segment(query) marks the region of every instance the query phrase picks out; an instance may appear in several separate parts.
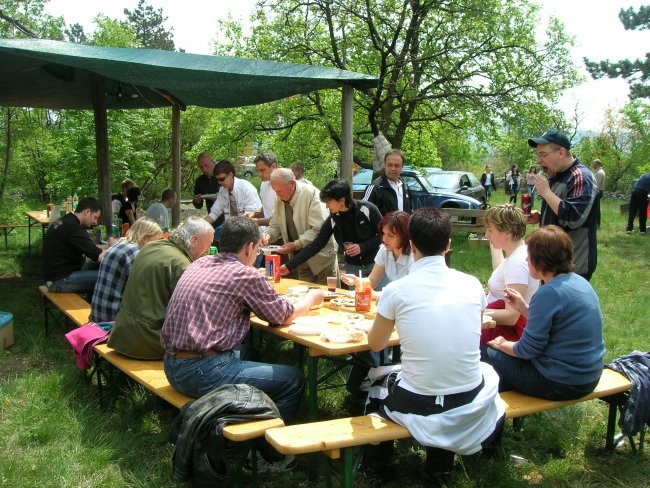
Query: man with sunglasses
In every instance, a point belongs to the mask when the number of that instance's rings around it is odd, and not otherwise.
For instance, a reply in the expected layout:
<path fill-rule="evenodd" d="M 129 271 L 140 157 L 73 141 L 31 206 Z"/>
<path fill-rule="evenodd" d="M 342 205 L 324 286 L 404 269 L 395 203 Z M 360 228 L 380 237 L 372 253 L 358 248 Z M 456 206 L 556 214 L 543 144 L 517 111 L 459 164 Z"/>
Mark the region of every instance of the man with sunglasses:
<path fill-rule="evenodd" d="M 212 224 L 223 214 L 225 220 L 234 216 L 244 216 L 251 217 L 262 209 L 262 204 L 255 188 L 251 183 L 245 180 L 235 177 L 235 169 L 233 164 L 227 160 L 221 160 L 215 166 L 214 171 L 214 175 L 220 187 L 217 197 L 208 215 L 204 219 Z M 215 239 L 218 239 L 218 229 L 215 233 Z"/>
<path fill-rule="evenodd" d="M 542 199 L 541 212 L 533 211 L 530 216 L 528 222 L 533 224 L 538 223 L 542 226 L 557 225 L 565 230 L 573 242 L 573 256 L 576 272 L 589 281 L 597 265 L 597 244 L 596 237 L 599 209 L 598 187 L 593 173 L 570 153 L 571 144 L 566 135 L 557 129 L 549 129 L 541 137 L 528 139 L 528 145 L 535 149 L 535 155 L 542 171 L 548 178 L 542 174 L 535 176 L 535 186 L 538 196 Z"/>

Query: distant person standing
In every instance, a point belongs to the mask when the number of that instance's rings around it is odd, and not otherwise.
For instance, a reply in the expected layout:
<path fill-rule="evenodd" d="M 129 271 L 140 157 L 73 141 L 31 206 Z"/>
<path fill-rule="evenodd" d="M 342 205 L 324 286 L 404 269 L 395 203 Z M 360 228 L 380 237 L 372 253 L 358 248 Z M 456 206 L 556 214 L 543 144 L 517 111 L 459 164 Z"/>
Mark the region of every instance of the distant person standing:
<path fill-rule="evenodd" d="M 129 179 L 124 179 L 121 184 L 121 189 L 120 193 L 113 194 L 111 197 L 112 212 L 113 216 L 118 214 L 123 204 L 127 203 L 127 191 L 131 188 L 136 186 L 134 182 Z"/>
<path fill-rule="evenodd" d="M 176 201 L 176 193 L 171 189 L 167 189 L 163 191 L 160 202 L 153 203 L 146 211 L 145 215 L 157 223 L 163 231 L 169 230 L 169 214 L 168 209 L 172 208 Z"/>
<path fill-rule="evenodd" d="M 516 206 L 517 200 L 517 195 L 519 190 L 519 186 L 521 177 L 517 165 L 512 164 L 510 171 L 507 173 L 506 180 L 506 184 L 509 190 L 510 198 L 508 203 L 514 203 Z"/>
<path fill-rule="evenodd" d="M 209 214 L 216 199 L 216 196 L 219 191 L 220 187 L 214 174 L 215 162 L 208 152 L 201 152 L 197 158 L 197 164 L 202 174 L 196 178 L 194 188 L 194 195 L 192 203 L 196 209 L 202 209 L 205 200 L 206 211 Z M 211 195 L 204 198 L 202 195 Z M 215 225 L 220 225 L 220 222 L 216 222 Z"/>
<path fill-rule="evenodd" d="M 537 167 L 533 165 L 529 169 L 526 174 L 527 191 L 530 196 L 531 200 L 530 204 L 532 209 L 534 205 L 535 193 L 536 193 L 534 184 L 535 180 L 535 176 L 537 175 Z"/>
<path fill-rule="evenodd" d="M 604 194 L 605 174 L 600 160 L 596 159 L 592 162 L 592 169 L 596 180 L 596 184 L 598 189 L 598 195 L 599 201 L 597 221 L 599 228 L 601 223 L 601 214 L 600 203 L 602 200 Z"/>
<path fill-rule="evenodd" d="M 494 175 L 491 171 L 490 166 L 486 166 L 480 180 L 483 187 L 485 191 L 486 199 L 486 203 L 489 203 L 492 192 L 495 188 L 495 182 Z"/>
<path fill-rule="evenodd" d="M 633 188 L 630 198 L 628 224 L 626 230 L 628 234 L 632 232 L 634 227 L 634 220 L 638 211 L 639 219 L 639 232 L 645 235 L 646 231 L 647 212 L 648 202 L 648 195 L 650 192 L 650 173 L 646 173 L 638 179 Z"/>
<path fill-rule="evenodd" d="M 136 186 L 135 186 L 127 190 L 127 200 L 121 207 L 118 215 L 122 223 L 133 225 L 140 216 L 138 204 L 141 194 L 141 190 Z"/>
<path fill-rule="evenodd" d="M 368 186 L 364 195 L 363 199 L 372 203 L 378 208 L 382 216 L 394 211 L 411 211 L 411 203 L 409 195 L 408 188 L 400 176 L 405 163 L 405 155 L 400 149 L 392 149 L 384 155 L 384 174 L 377 178 Z"/>
<path fill-rule="evenodd" d="M 220 187 L 216 200 L 209 213 L 204 219 L 213 225 L 222 214 L 226 220 L 230 217 L 239 215 L 250 217 L 262 209 L 262 204 L 255 188 L 251 183 L 235 176 L 235 169 L 232 163 L 227 160 L 221 160 L 214 166 L 214 175 Z"/>
<path fill-rule="evenodd" d="M 536 158 L 544 175 L 538 174 L 535 180 L 535 185 L 538 196 L 542 199 L 541 211 L 532 211 L 527 223 L 539 223 L 543 227 L 549 225 L 558 225 L 566 231 L 573 243 L 573 256 L 576 273 L 589 280 L 597 266 L 597 226 L 598 192 L 595 179 L 592 172 L 582 164 L 578 158 L 570 153 L 571 143 L 563 132 L 551 128 L 539 137 L 529 139 L 528 144 L 535 149 Z"/>
<path fill-rule="evenodd" d="M 295 163 L 291 166 L 291 170 L 292 170 L 297 181 L 301 183 L 306 184 L 312 185 L 312 182 L 306 178 L 304 176 L 305 171 L 304 164 L 300 163 Z"/>

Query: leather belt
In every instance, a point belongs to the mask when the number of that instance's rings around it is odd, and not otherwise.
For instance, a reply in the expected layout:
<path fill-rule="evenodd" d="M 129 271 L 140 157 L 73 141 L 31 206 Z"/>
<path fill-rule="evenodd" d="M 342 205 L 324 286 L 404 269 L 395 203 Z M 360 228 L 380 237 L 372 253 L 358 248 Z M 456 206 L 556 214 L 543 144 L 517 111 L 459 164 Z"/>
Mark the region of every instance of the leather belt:
<path fill-rule="evenodd" d="M 194 351 L 180 350 L 176 351 L 168 350 L 164 353 L 172 359 L 183 359 L 196 358 L 216 355 L 221 352 L 217 350 L 211 349 L 202 352 L 198 351 Z"/>

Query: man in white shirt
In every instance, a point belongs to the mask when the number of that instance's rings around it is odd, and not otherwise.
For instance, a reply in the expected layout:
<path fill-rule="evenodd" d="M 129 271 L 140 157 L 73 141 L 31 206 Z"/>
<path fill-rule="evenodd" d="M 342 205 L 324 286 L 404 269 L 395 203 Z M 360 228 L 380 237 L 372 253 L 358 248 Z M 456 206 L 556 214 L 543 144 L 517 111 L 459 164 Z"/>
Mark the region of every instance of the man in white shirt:
<path fill-rule="evenodd" d="M 214 175 L 220 187 L 217 197 L 208 215 L 204 219 L 212 224 L 222 215 L 227 219 L 232 216 L 238 215 L 251 217 L 262 208 L 262 204 L 258 196 L 257 191 L 253 185 L 247 181 L 235 177 L 235 169 L 232 163 L 227 160 L 221 160 L 215 166 L 214 171 Z"/>
<path fill-rule="evenodd" d="M 176 201 L 176 193 L 171 189 L 167 189 L 163 191 L 160 202 L 153 203 L 147 210 L 145 216 L 157 222 L 163 231 L 164 232 L 169 229 L 169 214 L 168 209 L 172 208 Z"/>
<path fill-rule="evenodd" d="M 384 287 L 373 326 L 368 335 L 368 343 L 372 350 L 379 351 L 386 347 L 394 327 L 399 334 L 402 354 L 402 369 L 388 385 L 388 394 L 382 402 L 378 414 L 408 428 L 415 439 L 428 449 L 424 473 L 439 483 L 448 480 L 454 465 L 454 453 L 469 455 L 484 449 L 498 449 L 503 425 L 505 408 L 498 394 L 499 377 L 492 367 L 480 362 L 479 342 L 481 331 L 482 313 L 486 306 L 486 299 L 481 284 L 475 277 L 447 267 L 443 258 L 450 245 L 451 225 L 447 214 L 436 208 L 422 208 L 414 212 L 408 224 L 414 261 L 408 275 Z M 365 447 L 362 470 L 381 472 L 392 456 L 392 442 Z"/>
<path fill-rule="evenodd" d="M 277 196 L 270 183 L 270 176 L 272 171 L 278 167 L 277 162 L 277 157 L 271 152 L 261 152 L 255 157 L 254 161 L 258 174 L 262 182 L 260 186 L 260 197 L 262 205 L 262 210 L 255 215 L 253 220 L 262 228 L 259 229 L 263 232 L 270 222 L 276 204 Z"/>

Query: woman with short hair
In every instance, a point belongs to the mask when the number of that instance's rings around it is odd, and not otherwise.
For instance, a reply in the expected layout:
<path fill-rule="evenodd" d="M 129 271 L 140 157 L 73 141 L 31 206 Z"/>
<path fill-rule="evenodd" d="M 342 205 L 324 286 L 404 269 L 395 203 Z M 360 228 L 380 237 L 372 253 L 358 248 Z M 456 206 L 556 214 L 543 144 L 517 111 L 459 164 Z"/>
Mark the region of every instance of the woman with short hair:
<path fill-rule="evenodd" d="M 516 291 L 529 301 L 539 286 L 539 280 L 532 277 L 529 271 L 527 261 L 527 250 L 524 236 L 526 229 L 526 218 L 522 210 L 511 204 L 502 204 L 489 209 L 485 215 L 486 235 L 490 242 L 493 271 L 488 281 L 488 292 L 487 296 L 488 308 L 496 326 L 492 328 L 483 329 L 481 336 L 481 346 L 499 336 L 514 341 L 519 340 L 527 323 L 526 318 L 506 303 L 505 289 L 510 288 Z"/>
<path fill-rule="evenodd" d="M 553 400 L 569 400 L 579 398 L 592 392 L 598 383 L 602 372 L 605 350 L 603 338 L 603 322 L 598 297 L 588 281 L 573 272 L 572 251 L 572 241 L 562 228 L 551 224 L 535 231 L 527 238 L 528 262 L 531 276 L 545 282 L 528 303 L 518 292 L 510 287 L 506 289 L 506 303 L 528 319 L 528 323 L 519 341 L 510 341 L 501 336 L 490 341 L 482 350 L 482 359 L 492 365 L 500 377 L 499 391 L 514 389 L 528 395 Z"/>

